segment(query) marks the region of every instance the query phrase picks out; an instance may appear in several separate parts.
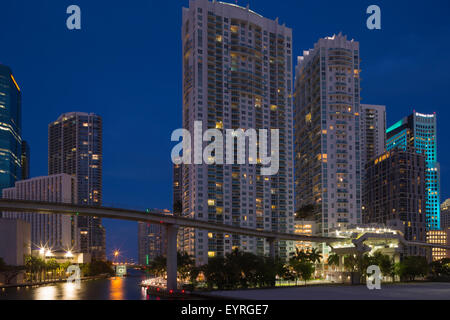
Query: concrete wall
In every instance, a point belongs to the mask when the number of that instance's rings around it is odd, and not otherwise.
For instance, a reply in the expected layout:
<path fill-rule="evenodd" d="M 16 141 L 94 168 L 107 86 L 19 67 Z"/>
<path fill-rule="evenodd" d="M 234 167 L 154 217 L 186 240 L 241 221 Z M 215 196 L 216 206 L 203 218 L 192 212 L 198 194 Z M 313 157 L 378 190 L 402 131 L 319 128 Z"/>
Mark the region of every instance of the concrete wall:
<path fill-rule="evenodd" d="M 29 223 L 22 220 L 0 219 L 0 255 L 7 265 L 20 266 L 24 265 L 24 255 L 31 255 L 31 226 Z"/>

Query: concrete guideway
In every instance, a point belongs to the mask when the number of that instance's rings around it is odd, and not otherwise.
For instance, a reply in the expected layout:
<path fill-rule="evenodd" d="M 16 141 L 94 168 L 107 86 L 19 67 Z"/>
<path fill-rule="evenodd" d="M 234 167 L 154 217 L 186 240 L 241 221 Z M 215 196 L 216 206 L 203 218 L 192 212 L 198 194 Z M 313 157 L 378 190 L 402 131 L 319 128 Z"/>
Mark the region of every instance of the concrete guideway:
<path fill-rule="evenodd" d="M 200 220 L 161 214 L 160 213 L 122 209 L 118 208 L 110 208 L 98 206 L 88 206 L 59 203 L 42 202 L 18 200 L 0 199 L 0 211 L 15 212 L 49 214 L 57 214 L 85 216 L 142 222 L 165 225 L 167 229 L 168 244 L 167 247 L 167 289 L 172 290 L 177 290 L 177 235 L 179 227 L 193 228 L 222 233 L 264 238 L 268 239 L 270 247 L 270 255 L 275 256 L 275 245 L 277 241 L 304 241 L 320 243 L 328 243 L 346 239 L 338 238 L 300 235 L 250 229 Z"/>
<path fill-rule="evenodd" d="M 177 235 L 179 227 L 194 228 L 214 232 L 263 238 L 268 239 L 270 256 L 274 257 L 275 253 L 275 246 L 277 241 L 297 241 L 319 243 L 325 243 L 333 249 L 336 243 L 348 242 L 352 243 L 353 249 L 360 251 L 364 249 L 364 241 L 372 238 L 387 239 L 397 238 L 402 244 L 446 249 L 450 248 L 446 246 L 425 243 L 411 242 L 406 241 L 397 235 L 376 234 L 369 232 L 365 234 L 357 239 L 353 239 L 345 237 L 334 237 L 312 236 L 282 233 L 252 229 L 188 218 L 169 215 L 148 211 L 142 211 L 96 206 L 88 206 L 60 203 L 41 202 L 18 200 L 0 199 L 0 211 L 15 212 L 49 214 L 58 214 L 82 216 L 90 216 L 104 218 L 142 222 L 165 225 L 167 232 L 168 243 L 167 248 L 167 288 L 173 290 L 177 290 Z"/>

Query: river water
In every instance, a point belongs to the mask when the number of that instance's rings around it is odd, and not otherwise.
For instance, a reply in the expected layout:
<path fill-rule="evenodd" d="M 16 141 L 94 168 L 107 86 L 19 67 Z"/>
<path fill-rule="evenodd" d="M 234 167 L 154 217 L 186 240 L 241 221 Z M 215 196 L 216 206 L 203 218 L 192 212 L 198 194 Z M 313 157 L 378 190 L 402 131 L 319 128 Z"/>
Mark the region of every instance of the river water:
<path fill-rule="evenodd" d="M 131 269 L 129 276 L 123 278 L 117 277 L 106 279 L 102 279 L 86 281 L 82 281 L 78 288 L 75 284 L 63 283 L 55 284 L 33 288 L 11 288 L 0 290 L 0 300 L 157 300 L 157 297 L 147 295 L 144 289 L 139 286 L 139 283 L 146 278 L 145 274 Z"/>

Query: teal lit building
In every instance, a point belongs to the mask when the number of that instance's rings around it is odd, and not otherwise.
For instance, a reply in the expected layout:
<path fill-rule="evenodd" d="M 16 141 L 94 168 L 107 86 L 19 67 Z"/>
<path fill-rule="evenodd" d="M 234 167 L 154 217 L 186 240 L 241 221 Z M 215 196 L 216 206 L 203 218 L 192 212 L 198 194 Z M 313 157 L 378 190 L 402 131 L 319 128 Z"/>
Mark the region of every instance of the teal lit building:
<path fill-rule="evenodd" d="M 426 183 L 426 224 L 427 230 L 440 230 L 440 168 L 437 159 L 437 125 L 436 114 L 422 114 L 414 112 L 409 116 L 404 118 L 390 127 L 387 131 L 387 136 L 386 149 L 389 150 L 396 148 L 415 150 L 416 152 L 425 154 L 426 158 L 426 171 L 425 175 Z"/>
<path fill-rule="evenodd" d="M 22 167 L 21 160 L 22 154 L 21 150 L 22 146 L 21 129 L 21 94 L 20 89 L 14 77 L 10 68 L 0 64 L 0 153 L 0 193 L 5 188 L 13 187 L 16 181 L 22 178 Z"/>

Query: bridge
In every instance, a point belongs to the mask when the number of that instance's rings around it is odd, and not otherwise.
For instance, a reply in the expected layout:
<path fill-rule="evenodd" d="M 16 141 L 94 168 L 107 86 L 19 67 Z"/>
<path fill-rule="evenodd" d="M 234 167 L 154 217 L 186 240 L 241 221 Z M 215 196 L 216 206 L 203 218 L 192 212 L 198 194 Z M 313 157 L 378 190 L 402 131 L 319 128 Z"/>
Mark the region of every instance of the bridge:
<path fill-rule="evenodd" d="M 60 214 L 74 216 L 91 216 L 101 218 L 105 218 L 149 223 L 154 224 L 161 224 L 165 226 L 167 230 L 167 288 L 175 290 L 177 287 L 177 233 L 179 227 L 195 228 L 214 232 L 254 237 L 268 239 L 270 248 L 269 252 L 271 256 L 275 256 L 275 245 L 277 241 L 303 241 L 321 243 L 329 243 L 346 239 L 329 237 L 298 235 L 238 227 L 224 224 L 189 218 L 163 214 L 150 211 L 142 211 L 96 206 L 74 205 L 73 204 L 18 200 L 0 199 L 0 211 L 13 212 L 48 214 Z"/>

